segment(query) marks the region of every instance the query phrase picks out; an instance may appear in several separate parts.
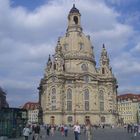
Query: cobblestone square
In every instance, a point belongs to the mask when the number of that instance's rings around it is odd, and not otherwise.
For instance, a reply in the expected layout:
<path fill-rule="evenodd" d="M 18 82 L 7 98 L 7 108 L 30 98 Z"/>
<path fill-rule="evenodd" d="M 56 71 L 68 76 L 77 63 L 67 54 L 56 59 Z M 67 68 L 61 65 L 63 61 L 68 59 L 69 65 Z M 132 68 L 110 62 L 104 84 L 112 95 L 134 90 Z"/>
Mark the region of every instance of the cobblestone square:
<path fill-rule="evenodd" d="M 132 140 L 132 139 L 136 140 L 140 140 L 140 134 L 137 134 L 137 135 L 135 138 L 134 135 L 135 134 L 131 133 L 128 134 L 125 129 L 121 128 L 116 128 L 112 129 L 110 128 L 106 128 L 104 129 L 99 129 L 95 130 L 94 128 L 94 135 L 93 140 Z M 54 136 L 46 136 L 46 134 L 45 130 L 42 130 L 42 138 L 39 140 L 74 140 L 74 134 L 72 130 L 69 130 L 68 137 L 65 137 L 61 135 L 61 132 L 57 131 L 56 131 Z M 81 132 L 80 139 L 78 140 L 86 140 L 84 132 Z M 11 139 L 7 139 L 10 140 L 24 140 L 24 139 L 22 136 L 21 138 Z M 32 136 L 30 136 L 29 140 L 32 140 Z"/>

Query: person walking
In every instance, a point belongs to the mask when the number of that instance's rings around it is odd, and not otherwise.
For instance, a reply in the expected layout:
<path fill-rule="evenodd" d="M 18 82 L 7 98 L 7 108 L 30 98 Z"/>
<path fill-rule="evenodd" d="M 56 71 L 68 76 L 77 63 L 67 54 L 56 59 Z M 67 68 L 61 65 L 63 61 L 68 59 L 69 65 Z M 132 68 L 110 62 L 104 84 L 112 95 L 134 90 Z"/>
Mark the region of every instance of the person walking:
<path fill-rule="evenodd" d="M 61 125 L 61 133 L 63 137 L 64 135 L 64 125 Z"/>
<path fill-rule="evenodd" d="M 39 125 L 35 125 L 34 130 L 34 138 L 35 140 L 39 140 L 40 128 L 40 126 Z"/>
<path fill-rule="evenodd" d="M 47 125 L 47 136 L 51 135 L 50 134 L 51 125 L 50 127 L 50 125 Z"/>
<path fill-rule="evenodd" d="M 51 125 L 51 136 L 54 136 L 54 132 L 55 130 L 54 125 Z"/>
<path fill-rule="evenodd" d="M 64 125 L 64 132 L 66 138 L 68 134 L 68 129 L 67 125 Z"/>
<path fill-rule="evenodd" d="M 75 140 L 79 140 L 80 128 L 80 124 L 79 126 L 78 122 L 74 125 L 73 129 L 74 129 Z"/>
<path fill-rule="evenodd" d="M 136 137 L 138 132 L 138 125 L 136 124 L 134 124 L 134 137 Z"/>
<path fill-rule="evenodd" d="M 24 129 L 23 130 L 23 135 L 25 139 L 26 140 L 28 140 L 28 138 L 30 134 L 31 130 L 30 132 L 29 125 L 26 125 Z"/>
<path fill-rule="evenodd" d="M 86 140 L 93 140 L 93 128 L 89 119 L 88 121 L 87 119 L 86 123 L 86 127 L 85 125 L 86 131 Z"/>
<path fill-rule="evenodd" d="M 32 125 L 31 129 L 32 127 L 32 140 L 35 140 L 35 136 L 34 135 L 35 132 L 34 131 L 35 125 Z"/>

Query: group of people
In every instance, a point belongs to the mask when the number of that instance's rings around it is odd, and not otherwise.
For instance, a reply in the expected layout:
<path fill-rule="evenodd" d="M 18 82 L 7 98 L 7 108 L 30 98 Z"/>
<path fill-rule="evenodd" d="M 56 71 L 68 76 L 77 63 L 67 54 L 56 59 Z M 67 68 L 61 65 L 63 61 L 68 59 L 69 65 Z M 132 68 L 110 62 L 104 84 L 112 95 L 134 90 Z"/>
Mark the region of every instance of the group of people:
<path fill-rule="evenodd" d="M 23 135 L 25 138 L 25 140 L 28 140 L 30 134 L 32 134 L 32 139 L 35 140 L 39 140 L 40 126 L 36 124 L 32 126 L 31 126 L 27 124 L 23 130 Z"/>
<path fill-rule="evenodd" d="M 26 125 L 26 126 L 23 130 L 23 135 L 25 138 L 25 140 L 28 140 L 29 137 L 32 133 L 32 140 L 39 140 L 40 136 L 41 136 L 40 133 L 40 129 L 41 129 L 39 125 L 35 124 L 36 125 Z M 85 129 L 84 133 L 85 131 L 86 140 L 92 140 L 93 136 L 93 129 L 92 129 L 93 127 L 90 122 L 90 120 L 87 120 L 85 125 Z M 43 127 L 45 131 L 47 136 L 51 136 L 49 135 L 53 136 L 56 129 L 56 126 L 52 125 L 48 125 L 50 124 L 43 126 Z M 79 136 L 81 133 L 81 127 L 78 123 L 78 122 L 72 127 L 74 134 L 74 136 L 75 140 L 79 140 Z M 63 125 L 63 124 L 59 126 L 58 129 L 61 133 L 61 135 L 67 137 L 68 135 L 68 127 L 67 125 Z"/>
<path fill-rule="evenodd" d="M 133 124 L 131 123 L 127 125 L 127 132 L 130 133 L 134 133 L 134 136 L 137 136 L 138 133 L 140 133 L 140 125 L 136 124 Z"/>
<path fill-rule="evenodd" d="M 91 124 L 90 120 L 86 120 L 85 129 L 86 140 L 93 140 L 93 126 Z M 75 140 L 79 140 L 79 135 L 81 134 L 80 125 L 79 126 L 78 122 L 74 125 L 73 129 L 74 129 Z"/>

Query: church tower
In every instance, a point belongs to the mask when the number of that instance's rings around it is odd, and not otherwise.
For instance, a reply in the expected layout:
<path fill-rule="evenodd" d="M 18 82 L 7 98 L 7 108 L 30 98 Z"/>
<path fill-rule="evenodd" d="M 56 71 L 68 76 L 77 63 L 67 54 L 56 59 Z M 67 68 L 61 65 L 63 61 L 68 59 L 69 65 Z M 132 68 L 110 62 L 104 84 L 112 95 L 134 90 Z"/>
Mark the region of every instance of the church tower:
<path fill-rule="evenodd" d="M 96 63 L 94 55 L 94 49 L 90 40 L 90 36 L 84 34 L 81 25 L 81 14 L 74 4 L 68 15 L 68 25 L 66 33 L 63 37 L 59 37 L 58 41 L 56 46 L 54 55 L 49 56 L 45 71 L 44 77 L 41 80 L 39 88 L 39 98 L 43 113 L 43 122 L 53 124 L 60 124 L 64 123 L 69 124 L 73 124 L 78 121 L 80 124 L 84 124 L 86 120 L 90 119 L 92 124 L 99 124 L 103 123 L 108 124 L 115 124 L 117 121 L 117 106 L 116 102 L 117 88 L 117 83 L 116 79 L 112 73 L 111 67 L 109 65 L 109 58 L 106 50 L 104 45 L 101 53 L 100 62 L 100 67 L 98 68 L 96 67 Z"/>

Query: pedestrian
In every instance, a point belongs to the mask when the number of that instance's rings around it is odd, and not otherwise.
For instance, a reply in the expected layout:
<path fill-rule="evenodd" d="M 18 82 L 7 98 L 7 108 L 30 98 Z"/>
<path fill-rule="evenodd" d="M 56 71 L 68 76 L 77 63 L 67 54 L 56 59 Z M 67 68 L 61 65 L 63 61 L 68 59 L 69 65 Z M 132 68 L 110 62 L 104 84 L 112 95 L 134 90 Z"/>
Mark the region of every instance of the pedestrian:
<path fill-rule="evenodd" d="M 92 140 L 93 138 L 93 128 L 89 119 L 88 121 L 87 119 L 86 124 L 86 140 Z"/>
<path fill-rule="evenodd" d="M 34 130 L 35 126 L 33 124 L 32 127 L 32 140 L 35 140 L 34 132 L 35 134 Z"/>
<path fill-rule="evenodd" d="M 64 132 L 66 138 L 68 134 L 68 128 L 66 124 L 64 127 Z"/>
<path fill-rule="evenodd" d="M 80 128 L 80 124 L 79 126 L 78 122 L 74 125 L 73 129 L 74 129 L 75 140 L 79 140 Z"/>
<path fill-rule="evenodd" d="M 131 125 L 129 123 L 127 126 L 127 131 L 129 134 L 131 127 Z"/>
<path fill-rule="evenodd" d="M 62 124 L 60 129 L 62 137 L 63 135 L 64 137 L 64 125 Z"/>
<path fill-rule="evenodd" d="M 137 136 L 138 131 L 138 127 L 136 123 L 134 126 L 134 137 Z"/>
<path fill-rule="evenodd" d="M 50 125 L 47 125 L 47 136 L 51 135 L 50 134 L 51 125 L 50 127 Z"/>
<path fill-rule="evenodd" d="M 53 125 L 51 125 L 51 136 L 54 136 L 54 131 L 55 129 Z"/>
<path fill-rule="evenodd" d="M 25 139 L 26 140 L 28 140 L 28 138 L 31 132 L 29 128 L 29 124 L 28 126 L 27 124 L 23 130 L 23 135 Z"/>
<path fill-rule="evenodd" d="M 40 128 L 40 126 L 39 125 L 35 125 L 34 130 L 34 138 L 35 140 L 39 140 Z"/>

